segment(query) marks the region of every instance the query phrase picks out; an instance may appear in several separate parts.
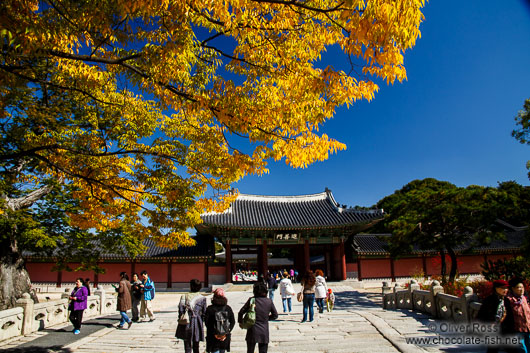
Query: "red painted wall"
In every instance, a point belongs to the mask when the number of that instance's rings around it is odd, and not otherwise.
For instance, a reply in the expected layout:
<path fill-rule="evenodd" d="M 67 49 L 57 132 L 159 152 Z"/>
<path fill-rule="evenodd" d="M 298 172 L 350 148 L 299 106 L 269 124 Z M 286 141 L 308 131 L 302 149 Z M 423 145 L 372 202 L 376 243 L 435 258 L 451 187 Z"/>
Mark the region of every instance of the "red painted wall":
<path fill-rule="evenodd" d="M 419 274 L 419 273 L 423 272 L 423 266 L 421 258 L 403 258 L 394 261 L 394 273 L 396 277 L 407 277 Z"/>
<path fill-rule="evenodd" d="M 357 264 L 356 262 L 354 263 L 348 263 L 346 264 L 346 268 L 347 272 L 356 272 L 357 270 Z"/>
<path fill-rule="evenodd" d="M 391 277 L 390 268 L 390 264 L 389 259 L 361 259 L 361 277 L 364 279 L 368 278 L 372 278 Z"/>
<path fill-rule="evenodd" d="M 470 273 L 479 273 L 483 270 L 480 265 L 485 261 L 483 255 L 471 255 L 469 256 L 458 256 L 457 259 L 458 272 L 463 274 Z"/>
<path fill-rule="evenodd" d="M 56 264 L 52 263 L 35 263 L 27 262 L 25 265 L 28 272 L 30 276 L 32 282 L 57 282 L 57 272 L 52 272 L 51 269 Z"/>
<path fill-rule="evenodd" d="M 89 278 L 93 281 L 94 277 L 93 275 L 93 271 L 62 271 L 62 282 L 74 282 L 78 278 L 82 278 L 84 279 Z M 72 264 L 70 264 L 70 267 L 73 268 L 80 266 L 80 264 L 76 263 Z M 54 281 L 56 280 L 57 276 L 57 272 L 53 272 L 54 278 L 53 282 Z M 30 277 L 33 281 L 33 279 L 30 273 Z"/>
<path fill-rule="evenodd" d="M 212 275 L 225 275 L 225 266 L 210 266 L 208 270 L 209 274 Z"/>
<path fill-rule="evenodd" d="M 172 282 L 188 282 L 192 279 L 197 279 L 201 281 L 201 282 L 205 282 L 205 263 L 180 263 L 176 264 L 172 264 Z"/>

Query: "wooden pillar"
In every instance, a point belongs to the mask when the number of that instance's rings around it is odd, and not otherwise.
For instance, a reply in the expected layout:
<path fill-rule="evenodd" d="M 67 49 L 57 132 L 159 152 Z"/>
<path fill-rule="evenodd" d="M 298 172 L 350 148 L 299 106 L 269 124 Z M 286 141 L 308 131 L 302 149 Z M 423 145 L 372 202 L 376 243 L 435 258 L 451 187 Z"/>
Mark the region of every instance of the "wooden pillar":
<path fill-rule="evenodd" d="M 98 288 L 99 282 L 99 275 L 100 274 L 96 273 L 94 275 L 94 282 L 93 286 L 94 288 Z"/>
<path fill-rule="evenodd" d="M 226 276 L 225 282 L 228 283 L 232 283 L 232 259 L 231 246 L 230 239 L 226 237 L 225 244 L 225 278 Z"/>
<path fill-rule="evenodd" d="M 167 273 L 168 273 L 167 278 L 167 288 L 172 288 L 172 260 L 170 259 L 167 265 L 168 266 Z"/>
<path fill-rule="evenodd" d="M 361 259 L 359 255 L 357 255 L 357 263 L 358 277 L 358 281 L 362 281 L 362 277 L 361 264 Z"/>
<path fill-rule="evenodd" d="M 204 265 L 204 286 L 207 287 L 209 286 L 209 269 L 208 260 L 205 260 Z"/>
<path fill-rule="evenodd" d="M 390 259 L 390 266 L 391 280 L 392 282 L 396 282 L 395 277 L 395 275 L 394 260 L 391 256 Z"/>
<path fill-rule="evenodd" d="M 264 239 L 260 248 L 260 252 L 261 256 L 260 255 L 261 261 L 260 274 L 262 274 L 265 279 L 268 273 L 268 254 L 267 256 L 268 248 L 267 241 Z"/>
<path fill-rule="evenodd" d="M 61 287 L 62 283 L 62 271 L 58 271 L 57 274 L 57 278 L 56 287 L 59 288 Z"/>
<path fill-rule="evenodd" d="M 303 261 L 304 271 L 307 272 L 310 270 L 310 258 L 309 243 L 309 239 L 305 239 L 303 255 Z"/>
<path fill-rule="evenodd" d="M 344 240 L 345 239 L 341 238 L 341 242 L 339 246 L 340 264 L 340 279 L 342 280 L 346 280 L 347 278 L 346 266 L 345 247 Z"/>

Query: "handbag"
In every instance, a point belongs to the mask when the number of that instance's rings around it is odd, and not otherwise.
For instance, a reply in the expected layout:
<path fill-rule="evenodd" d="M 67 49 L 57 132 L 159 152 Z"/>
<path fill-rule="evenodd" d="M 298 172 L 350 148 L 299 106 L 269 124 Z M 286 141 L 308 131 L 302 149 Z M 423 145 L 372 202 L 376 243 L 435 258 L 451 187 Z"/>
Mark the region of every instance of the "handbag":
<path fill-rule="evenodd" d="M 248 310 L 243 317 L 242 321 L 238 325 L 243 329 L 248 329 L 254 326 L 256 320 L 255 303 L 255 298 L 251 298 L 250 301 L 250 305 Z"/>
<path fill-rule="evenodd" d="M 303 296 L 303 291 L 299 291 L 301 292 L 297 293 L 297 300 L 298 302 L 302 302 L 303 300 L 304 294 Z"/>
<path fill-rule="evenodd" d="M 189 300 L 187 296 L 186 295 L 185 304 L 185 309 L 181 316 L 179 317 L 178 322 L 179 325 L 188 325 L 189 321 L 188 318 Z"/>

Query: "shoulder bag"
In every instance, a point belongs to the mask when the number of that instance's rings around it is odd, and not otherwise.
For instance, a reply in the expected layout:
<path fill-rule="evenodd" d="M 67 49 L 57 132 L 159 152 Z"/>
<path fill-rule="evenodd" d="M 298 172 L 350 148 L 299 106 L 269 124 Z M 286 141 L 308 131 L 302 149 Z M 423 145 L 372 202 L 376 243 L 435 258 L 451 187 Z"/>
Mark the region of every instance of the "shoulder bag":
<path fill-rule="evenodd" d="M 255 303 L 255 298 L 251 298 L 250 301 L 250 305 L 248 310 L 243 317 L 242 321 L 238 325 L 243 329 L 248 329 L 254 326 L 256 320 Z"/>

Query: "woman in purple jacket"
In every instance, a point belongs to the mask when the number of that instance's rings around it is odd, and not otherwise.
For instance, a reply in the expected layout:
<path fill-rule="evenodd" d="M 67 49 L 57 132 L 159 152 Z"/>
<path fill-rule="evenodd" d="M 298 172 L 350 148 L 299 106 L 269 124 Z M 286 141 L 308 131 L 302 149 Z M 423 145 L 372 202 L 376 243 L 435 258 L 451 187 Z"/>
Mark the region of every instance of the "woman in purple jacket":
<path fill-rule="evenodd" d="M 74 327 L 73 333 L 77 335 L 80 331 L 82 320 L 83 313 L 87 306 L 87 301 L 88 293 L 87 288 L 83 286 L 83 278 L 76 278 L 76 286 L 70 295 L 70 302 L 69 306 L 70 314 L 69 318 L 72 323 Z"/>

